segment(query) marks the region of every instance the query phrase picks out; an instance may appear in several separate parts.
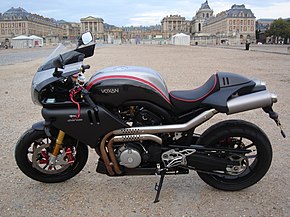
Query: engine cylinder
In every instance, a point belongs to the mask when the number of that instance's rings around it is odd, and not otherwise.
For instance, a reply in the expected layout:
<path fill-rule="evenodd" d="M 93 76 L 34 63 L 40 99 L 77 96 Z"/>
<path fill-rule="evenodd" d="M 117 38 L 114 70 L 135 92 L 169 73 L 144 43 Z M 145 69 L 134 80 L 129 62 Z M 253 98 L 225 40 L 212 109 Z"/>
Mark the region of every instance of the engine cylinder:
<path fill-rule="evenodd" d="M 140 165 L 141 161 L 141 156 L 138 150 L 135 149 L 131 147 L 121 147 L 119 151 L 119 161 L 120 165 L 122 165 L 128 168 L 135 168 Z"/>

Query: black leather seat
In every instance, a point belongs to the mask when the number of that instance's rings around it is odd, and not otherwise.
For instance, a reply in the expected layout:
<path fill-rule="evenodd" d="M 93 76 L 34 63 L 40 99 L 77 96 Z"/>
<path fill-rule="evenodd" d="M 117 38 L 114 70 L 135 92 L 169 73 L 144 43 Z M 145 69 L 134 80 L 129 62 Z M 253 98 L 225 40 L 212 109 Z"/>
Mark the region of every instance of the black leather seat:
<path fill-rule="evenodd" d="M 179 113 L 183 113 L 191 110 L 198 106 L 206 97 L 215 92 L 219 90 L 219 85 L 218 78 L 217 74 L 214 74 L 201 86 L 195 89 L 191 90 L 176 91 L 172 91 L 169 93 L 171 102 L 172 104 Z"/>

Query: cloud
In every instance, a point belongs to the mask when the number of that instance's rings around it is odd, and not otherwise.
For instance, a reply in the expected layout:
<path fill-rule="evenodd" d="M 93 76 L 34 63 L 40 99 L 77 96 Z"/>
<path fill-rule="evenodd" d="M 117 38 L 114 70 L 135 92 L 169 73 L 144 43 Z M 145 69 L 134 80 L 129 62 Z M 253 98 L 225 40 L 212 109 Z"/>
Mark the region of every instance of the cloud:
<path fill-rule="evenodd" d="M 17 0 L 1 1 L 0 8 L 0 14 L 6 11 L 11 7 L 22 7 L 29 12 L 39 14 L 45 17 L 50 17 L 58 20 L 62 19 L 68 21 L 72 21 L 79 22 L 81 18 L 89 16 L 102 17 L 106 23 L 118 26 L 135 25 L 141 25 L 145 26 L 159 24 L 163 18 L 163 17 L 176 14 L 180 15 L 190 21 L 205 0 L 195 1 L 197 0 L 165 0 L 150 0 L 142 1 L 124 0 L 112 1 L 114 0 L 98 1 L 88 0 L 81 4 L 77 0 L 65 1 L 56 0 L 44 1 L 38 3 L 34 0 L 29 0 L 23 1 Z M 289 10 L 290 6 L 289 0 L 278 0 L 274 1 L 266 0 L 259 0 L 255 1 L 249 0 L 209 0 L 209 4 L 216 14 L 222 11 L 230 9 L 233 4 L 245 4 L 246 8 L 252 9 L 252 11 L 257 18 L 266 18 L 264 17 L 275 18 L 281 17 L 285 18 L 290 16 Z"/>
<path fill-rule="evenodd" d="M 252 6 L 252 11 L 258 19 L 261 18 L 272 18 L 276 19 L 281 18 L 289 18 L 290 16 L 289 10 L 290 6 L 290 2 L 281 2 L 279 3 L 273 3 L 270 5 L 266 7 L 256 6 Z"/>
<path fill-rule="evenodd" d="M 152 12 L 142 13 L 134 15 L 134 17 L 130 18 L 129 19 L 129 24 L 128 22 L 127 26 L 140 26 L 140 25 L 144 26 L 151 25 L 160 24 L 161 20 L 167 15 L 166 13 L 168 12 L 157 11 L 159 12 Z"/>

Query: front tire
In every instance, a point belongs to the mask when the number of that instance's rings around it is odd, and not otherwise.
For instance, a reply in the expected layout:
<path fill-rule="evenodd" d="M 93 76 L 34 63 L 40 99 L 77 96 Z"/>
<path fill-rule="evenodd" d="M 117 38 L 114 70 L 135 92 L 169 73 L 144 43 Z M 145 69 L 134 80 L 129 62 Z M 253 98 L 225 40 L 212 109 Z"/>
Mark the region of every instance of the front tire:
<path fill-rule="evenodd" d="M 212 187 L 222 190 L 230 191 L 234 191 L 243 189 L 253 185 L 259 181 L 267 172 L 271 164 L 272 156 L 272 150 L 270 142 L 268 138 L 264 132 L 254 124 L 240 120 L 230 120 L 221 122 L 214 125 L 205 131 L 197 142 L 197 144 L 201 144 L 207 147 L 217 147 L 222 148 L 222 147 L 246 150 L 250 150 L 251 152 L 240 157 L 246 160 L 245 167 L 241 173 L 233 174 L 224 174 L 218 175 L 201 172 L 197 172 L 202 180 Z M 235 155 L 232 159 L 237 158 Z"/>
<path fill-rule="evenodd" d="M 59 155 L 59 165 L 53 166 L 53 167 L 48 164 L 49 161 L 51 141 L 46 135 L 44 131 L 40 130 L 30 129 L 24 133 L 17 143 L 15 150 L 15 159 L 18 166 L 23 173 L 29 177 L 35 180 L 42 182 L 49 183 L 53 183 L 62 182 L 71 178 L 78 174 L 82 170 L 86 163 L 88 158 L 88 150 L 87 146 L 78 142 L 79 141 L 72 140 L 71 139 L 72 143 L 63 145 Z"/>

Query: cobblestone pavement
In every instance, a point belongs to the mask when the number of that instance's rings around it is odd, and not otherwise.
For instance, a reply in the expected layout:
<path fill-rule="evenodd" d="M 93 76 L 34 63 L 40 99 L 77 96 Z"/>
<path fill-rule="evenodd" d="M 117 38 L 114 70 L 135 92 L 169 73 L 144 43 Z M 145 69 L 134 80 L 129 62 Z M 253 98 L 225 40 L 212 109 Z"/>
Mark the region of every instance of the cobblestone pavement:
<path fill-rule="evenodd" d="M 39 48 L 21 49 L 14 50 L 12 49 L 1 49 L 0 52 L 0 65 L 11 65 L 23 62 L 26 62 L 34 60 L 40 58 L 46 57 L 56 48 L 54 47 L 47 47 L 43 48 Z"/>

